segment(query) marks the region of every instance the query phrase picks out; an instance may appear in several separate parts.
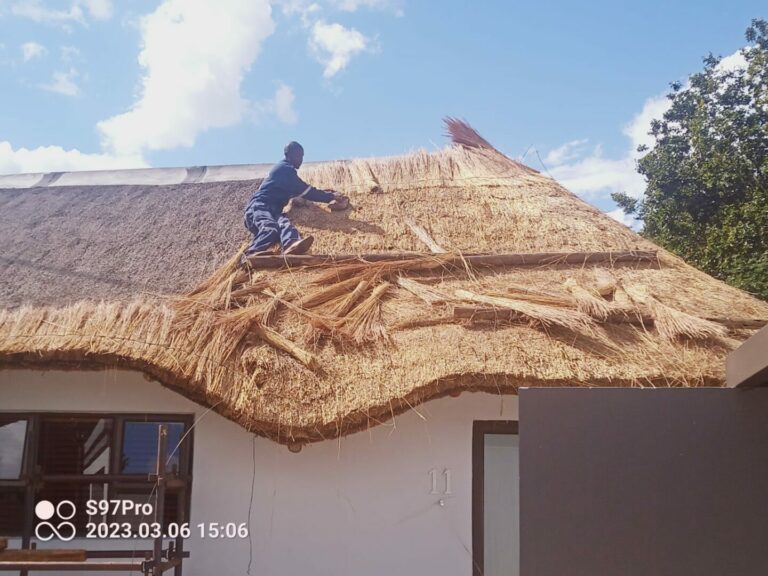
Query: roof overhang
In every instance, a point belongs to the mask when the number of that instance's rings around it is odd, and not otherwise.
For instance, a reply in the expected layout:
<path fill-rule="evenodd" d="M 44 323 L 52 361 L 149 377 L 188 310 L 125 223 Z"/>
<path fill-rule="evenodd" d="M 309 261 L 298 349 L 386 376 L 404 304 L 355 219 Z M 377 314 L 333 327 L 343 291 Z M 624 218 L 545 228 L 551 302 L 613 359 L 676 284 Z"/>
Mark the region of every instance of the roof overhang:
<path fill-rule="evenodd" d="M 63 172 L 33 173 L 0 175 L 0 189 L 39 188 L 69 186 L 152 185 L 165 185 L 239 181 L 263 179 L 271 168 L 273 164 L 245 164 L 237 165 L 201 166 L 171 168 L 150 168 Z M 303 165 L 307 169 L 325 162 L 308 162 Z"/>
<path fill-rule="evenodd" d="M 768 326 L 761 329 L 727 357 L 726 362 L 726 379 L 728 387 L 768 387 Z"/>

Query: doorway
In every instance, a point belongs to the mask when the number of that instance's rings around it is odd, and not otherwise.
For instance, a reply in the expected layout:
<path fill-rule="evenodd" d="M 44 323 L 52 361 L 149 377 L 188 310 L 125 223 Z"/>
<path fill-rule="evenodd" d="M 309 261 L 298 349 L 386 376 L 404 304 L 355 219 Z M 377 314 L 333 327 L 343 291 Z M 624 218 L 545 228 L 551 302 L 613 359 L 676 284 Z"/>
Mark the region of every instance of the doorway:
<path fill-rule="evenodd" d="M 518 425 L 517 421 L 475 421 L 473 428 L 473 576 L 519 576 L 519 569 L 519 446 Z"/>

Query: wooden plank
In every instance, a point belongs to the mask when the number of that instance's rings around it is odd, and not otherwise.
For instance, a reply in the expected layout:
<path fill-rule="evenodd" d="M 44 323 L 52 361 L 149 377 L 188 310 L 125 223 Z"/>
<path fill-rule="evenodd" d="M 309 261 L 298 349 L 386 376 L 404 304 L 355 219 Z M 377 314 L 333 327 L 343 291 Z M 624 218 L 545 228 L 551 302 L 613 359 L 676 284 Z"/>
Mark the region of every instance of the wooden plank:
<path fill-rule="evenodd" d="M 167 560 L 160 563 L 159 568 L 162 573 L 166 571 L 181 565 L 182 563 L 181 559 L 170 559 L 172 560 Z"/>
<path fill-rule="evenodd" d="M 618 252 L 563 252 L 543 253 L 457 254 L 452 256 L 444 255 L 440 256 L 446 264 L 460 265 L 465 262 L 475 266 L 488 267 L 536 266 L 545 265 L 579 265 L 601 263 L 626 263 L 630 262 L 645 263 L 657 261 L 657 251 L 620 251 Z M 254 256 L 247 259 L 252 268 L 273 268 L 327 265 L 356 262 L 384 262 L 423 259 L 427 261 L 433 256 L 429 254 L 389 252 L 385 253 L 318 255 L 282 255 Z"/>
<path fill-rule="evenodd" d="M 514 311 L 484 306 L 455 306 L 453 310 L 453 317 L 457 319 L 466 319 L 480 321 L 505 321 L 526 320 L 525 316 Z M 721 324 L 731 329 L 746 328 L 758 328 L 768 325 L 768 320 L 744 319 L 732 319 L 716 317 L 708 317 L 704 319 Z M 608 317 L 605 322 L 609 324 L 643 324 L 647 326 L 653 326 L 653 319 L 647 315 L 639 316 L 634 314 L 618 313 Z"/>
<path fill-rule="evenodd" d="M 441 247 L 431 236 L 427 231 L 427 230 L 418 224 L 410 218 L 406 218 L 404 223 L 409 227 L 416 237 L 420 240 L 429 248 L 432 253 L 446 253 L 446 250 Z"/>
<path fill-rule="evenodd" d="M 20 550 L 6 550 L 0 551 L 0 562 L 84 562 L 87 558 L 87 554 L 86 550 L 78 549 L 42 549 Z"/>
<path fill-rule="evenodd" d="M 759 329 L 768 325 L 768 320 L 764 319 L 743 319 L 721 318 L 707 318 L 707 319 L 721 324 L 726 327 L 732 329 Z"/>
<path fill-rule="evenodd" d="M 525 319 L 525 316 L 517 312 L 510 310 L 480 307 L 464 306 L 457 306 L 453 308 L 453 317 L 459 319 L 465 319 L 481 321 L 512 321 Z"/>
<path fill-rule="evenodd" d="M 464 260 L 473 265 L 494 267 L 499 266 L 528 266 L 561 264 L 578 265 L 596 263 L 650 262 L 657 261 L 657 251 L 623 251 L 621 252 L 581 252 L 559 253 L 529 253 L 479 254 L 465 256 Z"/>
<path fill-rule="evenodd" d="M 22 562 L 0 561 L 0 572 L 9 571 L 43 571 L 48 572 L 69 571 L 86 572 L 90 571 L 101 572 L 133 572 L 137 574 L 142 574 L 143 563 L 138 561 L 130 562 L 68 562 L 60 561 L 48 562 L 26 561 Z"/>
<path fill-rule="evenodd" d="M 247 259 L 252 268 L 273 268 L 327 265 L 356 262 L 375 262 L 405 260 L 421 258 L 428 256 L 427 254 L 413 253 L 371 253 L 367 254 L 305 255 L 281 255 L 253 256 Z"/>
<path fill-rule="evenodd" d="M 8 539 L 4 537 L 0 537 L 0 551 L 2 551 L 6 549 L 8 544 Z"/>
<path fill-rule="evenodd" d="M 271 328 L 264 326 L 254 325 L 252 329 L 260 338 L 274 347 L 280 349 L 289 354 L 304 365 L 311 370 L 316 370 L 321 366 L 316 356 L 303 349 Z"/>

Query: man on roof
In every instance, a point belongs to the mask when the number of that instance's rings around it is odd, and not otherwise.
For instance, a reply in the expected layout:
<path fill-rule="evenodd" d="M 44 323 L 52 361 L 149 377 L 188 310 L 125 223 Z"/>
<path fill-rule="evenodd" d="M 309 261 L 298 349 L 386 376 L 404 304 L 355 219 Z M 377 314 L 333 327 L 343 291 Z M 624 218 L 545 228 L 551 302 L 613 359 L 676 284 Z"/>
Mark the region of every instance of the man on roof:
<path fill-rule="evenodd" d="M 283 254 L 305 254 L 310 248 L 314 240 L 310 234 L 302 238 L 297 229 L 282 211 L 292 198 L 299 198 L 316 202 L 329 203 L 332 210 L 342 210 L 348 206 L 348 198 L 331 190 L 320 190 L 304 182 L 296 172 L 303 162 L 304 149 L 298 142 L 292 141 L 284 147 L 284 159 L 273 167 L 251 198 L 245 211 L 245 226 L 253 235 L 253 239 L 245 253 L 246 257 L 270 254 L 275 245 L 280 245 Z"/>

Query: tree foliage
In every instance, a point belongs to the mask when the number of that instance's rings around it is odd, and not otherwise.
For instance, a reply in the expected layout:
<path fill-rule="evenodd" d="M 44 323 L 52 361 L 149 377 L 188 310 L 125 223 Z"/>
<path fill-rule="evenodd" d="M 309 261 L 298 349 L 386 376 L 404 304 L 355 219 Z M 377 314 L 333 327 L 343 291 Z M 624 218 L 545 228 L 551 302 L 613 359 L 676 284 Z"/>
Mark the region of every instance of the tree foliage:
<path fill-rule="evenodd" d="M 744 66 L 725 66 L 720 59 L 711 55 L 704 59 L 704 71 L 692 75 L 686 85 L 675 83 L 669 96 L 671 106 L 662 119 L 652 122 L 651 132 L 656 144 L 639 160 L 638 169 L 648 183 L 642 202 L 621 193 L 613 196 L 626 213 L 634 214 L 644 221 L 644 235 L 709 273 L 768 300 L 768 22 L 755 19 L 745 33 L 749 46 L 741 51 Z"/>

